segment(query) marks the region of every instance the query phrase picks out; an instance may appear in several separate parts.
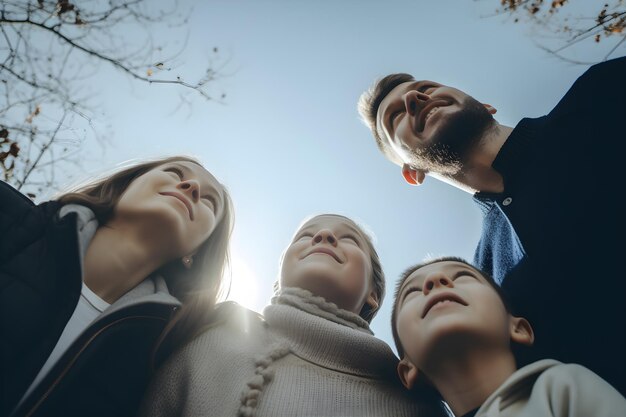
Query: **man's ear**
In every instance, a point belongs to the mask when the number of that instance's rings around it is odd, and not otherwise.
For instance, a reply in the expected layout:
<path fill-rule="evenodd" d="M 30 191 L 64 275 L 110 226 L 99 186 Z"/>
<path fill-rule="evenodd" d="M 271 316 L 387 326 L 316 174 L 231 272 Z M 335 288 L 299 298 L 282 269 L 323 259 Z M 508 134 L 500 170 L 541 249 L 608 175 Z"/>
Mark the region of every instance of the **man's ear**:
<path fill-rule="evenodd" d="M 418 370 L 412 362 L 405 357 L 397 364 L 397 372 L 400 379 L 403 385 L 408 389 L 412 389 L 415 383 L 416 379 L 418 375 Z"/>
<path fill-rule="evenodd" d="M 377 293 L 372 289 L 369 294 L 366 300 L 366 304 L 370 306 L 370 308 L 375 309 L 379 308 L 379 301 Z"/>
<path fill-rule="evenodd" d="M 494 114 L 497 112 L 497 109 L 489 104 L 485 103 L 482 103 L 485 108 L 486 108 L 489 113 L 493 115 Z"/>
<path fill-rule="evenodd" d="M 510 336 L 512 341 L 519 344 L 528 346 L 532 346 L 534 342 L 534 332 L 529 322 L 525 318 L 511 316 L 510 323 Z"/>
<path fill-rule="evenodd" d="M 406 182 L 412 185 L 418 186 L 422 184 L 426 176 L 426 172 L 422 170 L 416 169 L 405 163 L 402 167 L 402 174 Z"/>

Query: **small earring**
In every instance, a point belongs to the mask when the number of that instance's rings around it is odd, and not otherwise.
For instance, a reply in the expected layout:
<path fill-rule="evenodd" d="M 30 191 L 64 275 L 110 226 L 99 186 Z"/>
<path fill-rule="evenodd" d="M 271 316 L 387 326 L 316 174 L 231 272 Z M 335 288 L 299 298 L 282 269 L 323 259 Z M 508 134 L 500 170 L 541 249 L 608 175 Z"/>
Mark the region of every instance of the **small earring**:
<path fill-rule="evenodd" d="M 187 255 L 182 258 L 182 262 L 185 267 L 189 269 L 191 267 L 193 263 L 193 259 L 191 256 Z"/>

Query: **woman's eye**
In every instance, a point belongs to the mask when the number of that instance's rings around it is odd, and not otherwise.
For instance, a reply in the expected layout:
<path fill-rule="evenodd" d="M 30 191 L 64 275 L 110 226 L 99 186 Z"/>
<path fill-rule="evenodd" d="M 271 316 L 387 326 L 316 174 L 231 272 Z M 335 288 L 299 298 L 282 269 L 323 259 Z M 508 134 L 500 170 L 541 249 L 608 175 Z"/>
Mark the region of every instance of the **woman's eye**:
<path fill-rule="evenodd" d="M 302 233 L 304 234 L 300 234 L 296 239 L 296 241 L 303 240 L 301 239 L 307 238 L 311 238 L 314 236 L 310 233 Z"/>
<path fill-rule="evenodd" d="M 164 170 L 167 172 L 169 172 L 174 173 L 181 181 L 183 178 L 183 173 L 180 169 L 173 167 L 171 167 Z"/>

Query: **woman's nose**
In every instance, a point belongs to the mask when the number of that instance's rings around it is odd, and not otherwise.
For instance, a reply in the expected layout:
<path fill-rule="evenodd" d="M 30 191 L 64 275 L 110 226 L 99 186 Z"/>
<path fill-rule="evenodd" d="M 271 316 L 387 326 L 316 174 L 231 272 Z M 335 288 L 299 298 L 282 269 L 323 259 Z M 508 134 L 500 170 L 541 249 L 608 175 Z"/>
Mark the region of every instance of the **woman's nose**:
<path fill-rule="evenodd" d="M 196 180 L 190 179 L 179 183 L 177 187 L 186 194 L 190 196 L 193 202 L 198 202 L 200 193 L 199 190 L 199 184 Z"/>

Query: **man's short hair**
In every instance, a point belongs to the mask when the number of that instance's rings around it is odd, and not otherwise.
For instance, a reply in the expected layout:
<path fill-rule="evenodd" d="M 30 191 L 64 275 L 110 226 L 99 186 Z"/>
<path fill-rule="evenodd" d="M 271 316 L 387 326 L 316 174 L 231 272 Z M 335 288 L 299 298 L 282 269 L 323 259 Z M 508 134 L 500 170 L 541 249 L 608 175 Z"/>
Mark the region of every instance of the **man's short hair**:
<path fill-rule="evenodd" d="M 372 87 L 371 87 L 360 96 L 358 103 L 358 111 L 363 122 L 368 126 L 372 133 L 380 150 L 387 158 L 396 163 L 402 163 L 389 146 L 376 122 L 378 110 L 383 99 L 396 87 L 404 82 L 416 81 L 412 75 L 405 73 L 394 73 L 386 76 L 376 81 Z"/>

